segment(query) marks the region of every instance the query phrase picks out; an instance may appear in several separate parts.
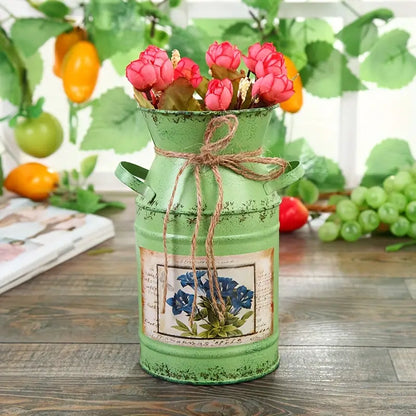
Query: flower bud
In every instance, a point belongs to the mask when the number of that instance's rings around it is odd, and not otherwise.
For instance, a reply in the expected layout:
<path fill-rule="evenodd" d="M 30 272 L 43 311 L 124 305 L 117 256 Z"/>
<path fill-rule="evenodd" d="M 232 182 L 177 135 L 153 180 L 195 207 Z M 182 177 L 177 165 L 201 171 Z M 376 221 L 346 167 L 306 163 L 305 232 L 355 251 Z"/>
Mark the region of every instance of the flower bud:
<path fill-rule="evenodd" d="M 142 91 L 150 90 L 153 86 L 157 79 L 157 74 L 154 66 L 150 63 L 143 59 L 139 59 L 131 62 L 126 68 L 126 77 L 130 82 L 137 90 Z"/>
<path fill-rule="evenodd" d="M 190 81 L 193 87 L 193 88 L 197 88 L 202 80 L 202 75 L 201 77 L 199 66 L 192 60 L 188 58 L 184 57 L 178 63 L 174 71 L 174 78 L 175 80 L 182 77 Z"/>
<path fill-rule="evenodd" d="M 205 96 L 205 102 L 206 106 L 209 110 L 218 111 L 222 111 L 227 110 L 230 104 L 233 94 L 233 89 L 231 81 L 227 78 L 222 80 L 214 79 L 209 82 L 207 92 Z"/>
<path fill-rule="evenodd" d="M 256 73 L 255 69 L 257 62 L 262 61 L 269 55 L 273 53 L 277 52 L 275 46 L 269 42 L 262 45 L 260 43 L 256 43 L 248 48 L 248 55 L 242 57 L 246 65 L 251 72 Z"/>
<path fill-rule="evenodd" d="M 168 85 L 172 83 L 173 79 L 173 65 L 165 51 L 153 45 L 151 45 L 146 48 L 146 50 L 140 53 L 139 59 L 143 59 L 154 65 L 156 73 L 156 81 L 153 86 L 154 89 L 160 91 L 165 89 Z"/>
<path fill-rule="evenodd" d="M 252 97 L 258 97 L 264 102 L 269 105 L 271 105 L 282 102 L 287 100 L 294 94 L 293 85 L 293 81 L 287 78 L 285 74 L 276 75 L 276 74 L 271 73 L 257 79 L 253 86 L 252 91 Z"/>
<path fill-rule="evenodd" d="M 241 58 L 241 53 L 239 49 L 235 46 L 228 42 L 224 42 L 220 44 L 217 42 L 213 42 L 215 43 L 211 44 L 206 54 L 206 63 L 210 69 L 214 64 L 232 70 L 236 70 L 240 64 Z"/>
<path fill-rule="evenodd" d="M 287 70 L 285 64 L 284 55 L 279 52 L 274 52 L 265 57 L 264 60 L 257 61 L 255 68 L 255 73 L 258 78 L 264 77 L 266 75 L 271 73 L 276 75 L 287 74 Z"/>

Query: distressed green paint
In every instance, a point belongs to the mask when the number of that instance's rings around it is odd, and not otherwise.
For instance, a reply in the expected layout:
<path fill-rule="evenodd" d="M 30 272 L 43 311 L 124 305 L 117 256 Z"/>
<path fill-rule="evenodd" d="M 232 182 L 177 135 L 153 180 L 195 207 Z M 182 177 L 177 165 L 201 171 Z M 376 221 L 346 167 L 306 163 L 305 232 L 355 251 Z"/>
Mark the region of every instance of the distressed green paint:
<path fill-rule="evenodd" d="M 157 155 L 145 179 L 146 191 L 137 197 L 137 212 L 135 224 L 139 270 L 139 336 L 141 344 L 141 366 L 153 375 L 172 381 L 197 384 L 214 384 L 235 383 L 260 377 L 274 370 L 279 364 L 278 343 L 278 210 L 280 198 L 276 192 L 266 193 L 264 183 L 250 180 L 221 167 L 220 171 L 224 188 L 224 208 L 215 232 L 214 243 L 215 256 L 219 258 L 247 253 L 247 259 L 253 253 L 273 249 L 272 271 L 273 275 L 272 298 L 269 308 L 272 318 L 272 330 L 266 338 L 246 344 L 209 347 L 174 345 L 153 339 L 144 333 L 143 310 L 147 294 L 143 292 L 143 272 L 140 253 L 140 247 L 163 254 L 162 230 L 164 217 L 177 173 L 184 161 Z M 155 145 L 163 149 L 181 152 L 198 153 L 203 141 L 205 129 L 211 118 L 225 114 L 213 112 L 178 112 L 141 109 Z M 196 216 L 196 190 L 192 168 L 188 167 L 180 179 L 168 225 L 167 240 L 168 253 L 189 257 Z M 262 145 L 264 133 L 269 122 L 273 107 L 229 112 L 237 115 L 239 122 L 238 130 L 224 153 L 235 153 L 257 149 Z M 201 179 L 204 208 L 198 240 L 197 256 L 205 256 L 204 244 L 211 216 L 216 204 L 218 192 L 217 185 L 210 168 L 204 166 L 201 170 Z M 260 164 L 252 164 L 250 168 L 260 173 L 266 173 L 268 168 Z M 215 140 L 226 135 L 225 127 L 215 132 Z"/>
<path fill-rule="evenodd" d="M 179 351 L 172 353 L 171 347 L 154 341 L 146 337 L 142 338 L 141 345 L 141 365 L 149 373 L 170 381 L 205 385 L 212 384 L 228 384 L 251 380 L 261 377 L 275 370 L 279 364 L 279 355 L 277 345 L 278 337 L 277 333 L 262 342 L 239 346 L 215 348 L 179 347 Z M 146 351 L 146 358 L 142 357 L 143 351 Z"/>

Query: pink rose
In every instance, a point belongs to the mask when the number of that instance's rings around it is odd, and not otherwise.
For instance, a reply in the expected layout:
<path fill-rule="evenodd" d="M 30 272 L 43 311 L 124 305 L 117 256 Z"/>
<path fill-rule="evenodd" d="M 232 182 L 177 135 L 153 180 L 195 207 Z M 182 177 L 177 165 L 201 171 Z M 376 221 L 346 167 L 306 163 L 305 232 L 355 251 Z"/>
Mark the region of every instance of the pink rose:
<path fill-rule="evenodd" d="M 272 73 L 276 75 L 287 74 L 287 70 L 285 64 L 284 55 L 279 52 L 274 52 L 265 57 L 264 60 L 259 61 L 256 63 L 254 72 L 258 78 L 263 77 L 268 74 Z"/>
<path fill-rule="evenodd" d="M 150 90 L 153 86 L 157 79 L 157 75 L 155 67 L 150 63 L 145 60 L 139 59 L 131 62 L 126 68 L 126 77 L 130 82 L 137 90 L 142 91 Z"/>
<path fill-rule="evenodd" d="M 207 92 L 205 98 L 205 102 L 206 106 L 209 110 L 218 111 L 222 111 L 227 109 L 230 105 L 233 94 L 233 89 L 231 81 L 227 78 L 222 80 L 214 79 L 209 82 Z"/>
<path fill-rule="evenodd" d="M 248 48 L 248 56 L 243 55 L 243 59 L 246 65 L 251 72 L 255 73 L 255 69 L 257 62 L 262 61 L 269 55 L 277 52 L 274 45 L 269 42 L 262 45 L 260 43 L 256 43 Z"/>
<path fill-rule="evenodd" d="M 289 79 L 285 74 L 276 75 L 276 74 L 271 73 L 257 79 L 252 88 L 252 96 L 254 97 L 258 96 L 261 100 L 270 105 L 286 101 L 294 94 L 293 85 L 293 81 Z"/>
<path fill-rule="evenodd" d="M 157 79 L 153 86 L 153 88 L 160 91 L 165 89 L 168 85 L 172 83 L 173 79 L 173 71 L 174 73 L 173 65 L 165 51 L 153 45 L 151 45 L 146 48 L 146 50 L 140 53 L 139 59 L 144 60 L 154 65 Z"/>
<path fill-rule="evenodd" d="M 199 66 L 192 60 L 188 58 L 184 57 L 178 63 L 174 71 L 174 78 L 175 80 L 179 78 L 185 78 L 191 82 L 193 88 L 197 88 L 202 80 L 202 75 L 201 77 Z"/>
<path fill-rule="evenodd" d="M 166 54 L 166 56 L 167 56 L 166 52 L 162 49 L 161 49 L 154 45 L 149 45 L 145 50 L 140 53 L 139 58 L 145 58 L 151 62 L 153 63 L 156 58 L 161 55 Z"/>
<path fill-rule="evenodd" d="M 206 61 L 207 65 L 211 68 L 213 64 L 232 70 L 236 70 L 240 64 L 241 58 L 241 53 L 239 49 L 235 46 L 228 42 L 224 42 L 220 44 L 216 41 L 211 45 L 206 53 Z"/>

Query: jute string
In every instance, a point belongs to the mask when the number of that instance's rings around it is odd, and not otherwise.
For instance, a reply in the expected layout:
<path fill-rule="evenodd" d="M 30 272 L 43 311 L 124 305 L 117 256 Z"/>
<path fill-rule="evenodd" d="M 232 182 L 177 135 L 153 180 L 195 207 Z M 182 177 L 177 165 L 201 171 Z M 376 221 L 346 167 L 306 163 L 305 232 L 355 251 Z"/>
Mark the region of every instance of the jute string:
<path fill-rule="evenodd" d="M 212 215 L 205 242 L 207 270 L 207 275 L 213 306 L 220 321 L 224 320 L 226 305 L 221 293 L 215 261 L 213 240 L 216 226 L 218 224 L 223 207 L 223 185 L 220 173 L 219 166 L 225 167 L 246 178 L 257 181 L 268 181 L 278 178 L 284 171 L 288 163 L 283 159 L 275 157 L 261 157 L 262 149 L 232 154 L 217 154 L 221 151 L 225 150 L 233 138 L 238 126 L 238 120 L 235 115 L 231 114 L 214 118 L 209 122 L 204 134 L 204 143 L 200 149 L 200 153 L 188 153 L 169 151 L 155 147 L 155 152 L 160 155 L 171 158 L 181 158 L 186 160 L 177 173 L 164 219 L 163 228 L 164 264 L 164 294 L 163 313 L 165 308 L 167 293 L 168 263 L 167 236 L 168 223 L 180 177 L 189 166 L 193 167 L 196 188 L 197 212 L 194 231 L 191 242 L 191 261 L 194 283 L 194 294 L 190 322 L 193 323 L 197 307 L 197 297 L 198 281 L 196 271 L 196 259 L 197 239 L 201 222 L 203 209 L 200 172 L 200 166 L 208 166 L 212 171 L 218 187 L 218 195 L 215 209 Z M 258 163 L 268 165 L 279 166 L 266 174 L 258 173 L 247 167 L 243 163 Z M 227 126 L 228 132 L 225 136 L 216 141 L 212 142 L 215 131 L 223 125 Z"/>

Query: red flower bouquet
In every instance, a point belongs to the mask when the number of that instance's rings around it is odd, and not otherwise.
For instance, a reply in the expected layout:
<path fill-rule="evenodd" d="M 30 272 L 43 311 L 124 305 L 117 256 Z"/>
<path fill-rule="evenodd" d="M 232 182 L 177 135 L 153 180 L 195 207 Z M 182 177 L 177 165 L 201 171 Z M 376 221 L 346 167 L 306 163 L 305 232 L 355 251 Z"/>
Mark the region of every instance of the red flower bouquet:
<path fill-rule="evenodd" d="M 205 57 L 212 79 L 201 76 L 199 66 L 191 59 L 187 57 L 181 58 L 178 51 L 174 50 L 170 59 L 165 51 L 155 46 L 151 45 L 126 67 L 126 76 L 135 89 L 135 97 L 141 107 L 165 110 L 190 111 L 221 111 L 271 106 L 288 100 L 294 93 L 292 80 L 288 78 L 283 54 L 277 51 L 272 43 L 261 44 L 257 43 L 249 47 L 247 55 L 243 55 L 237 47 L 227 42 L 220 43 L 214 42 L 208 49 Z M 249 70 L 239 69 L 242 59 Z"/>

